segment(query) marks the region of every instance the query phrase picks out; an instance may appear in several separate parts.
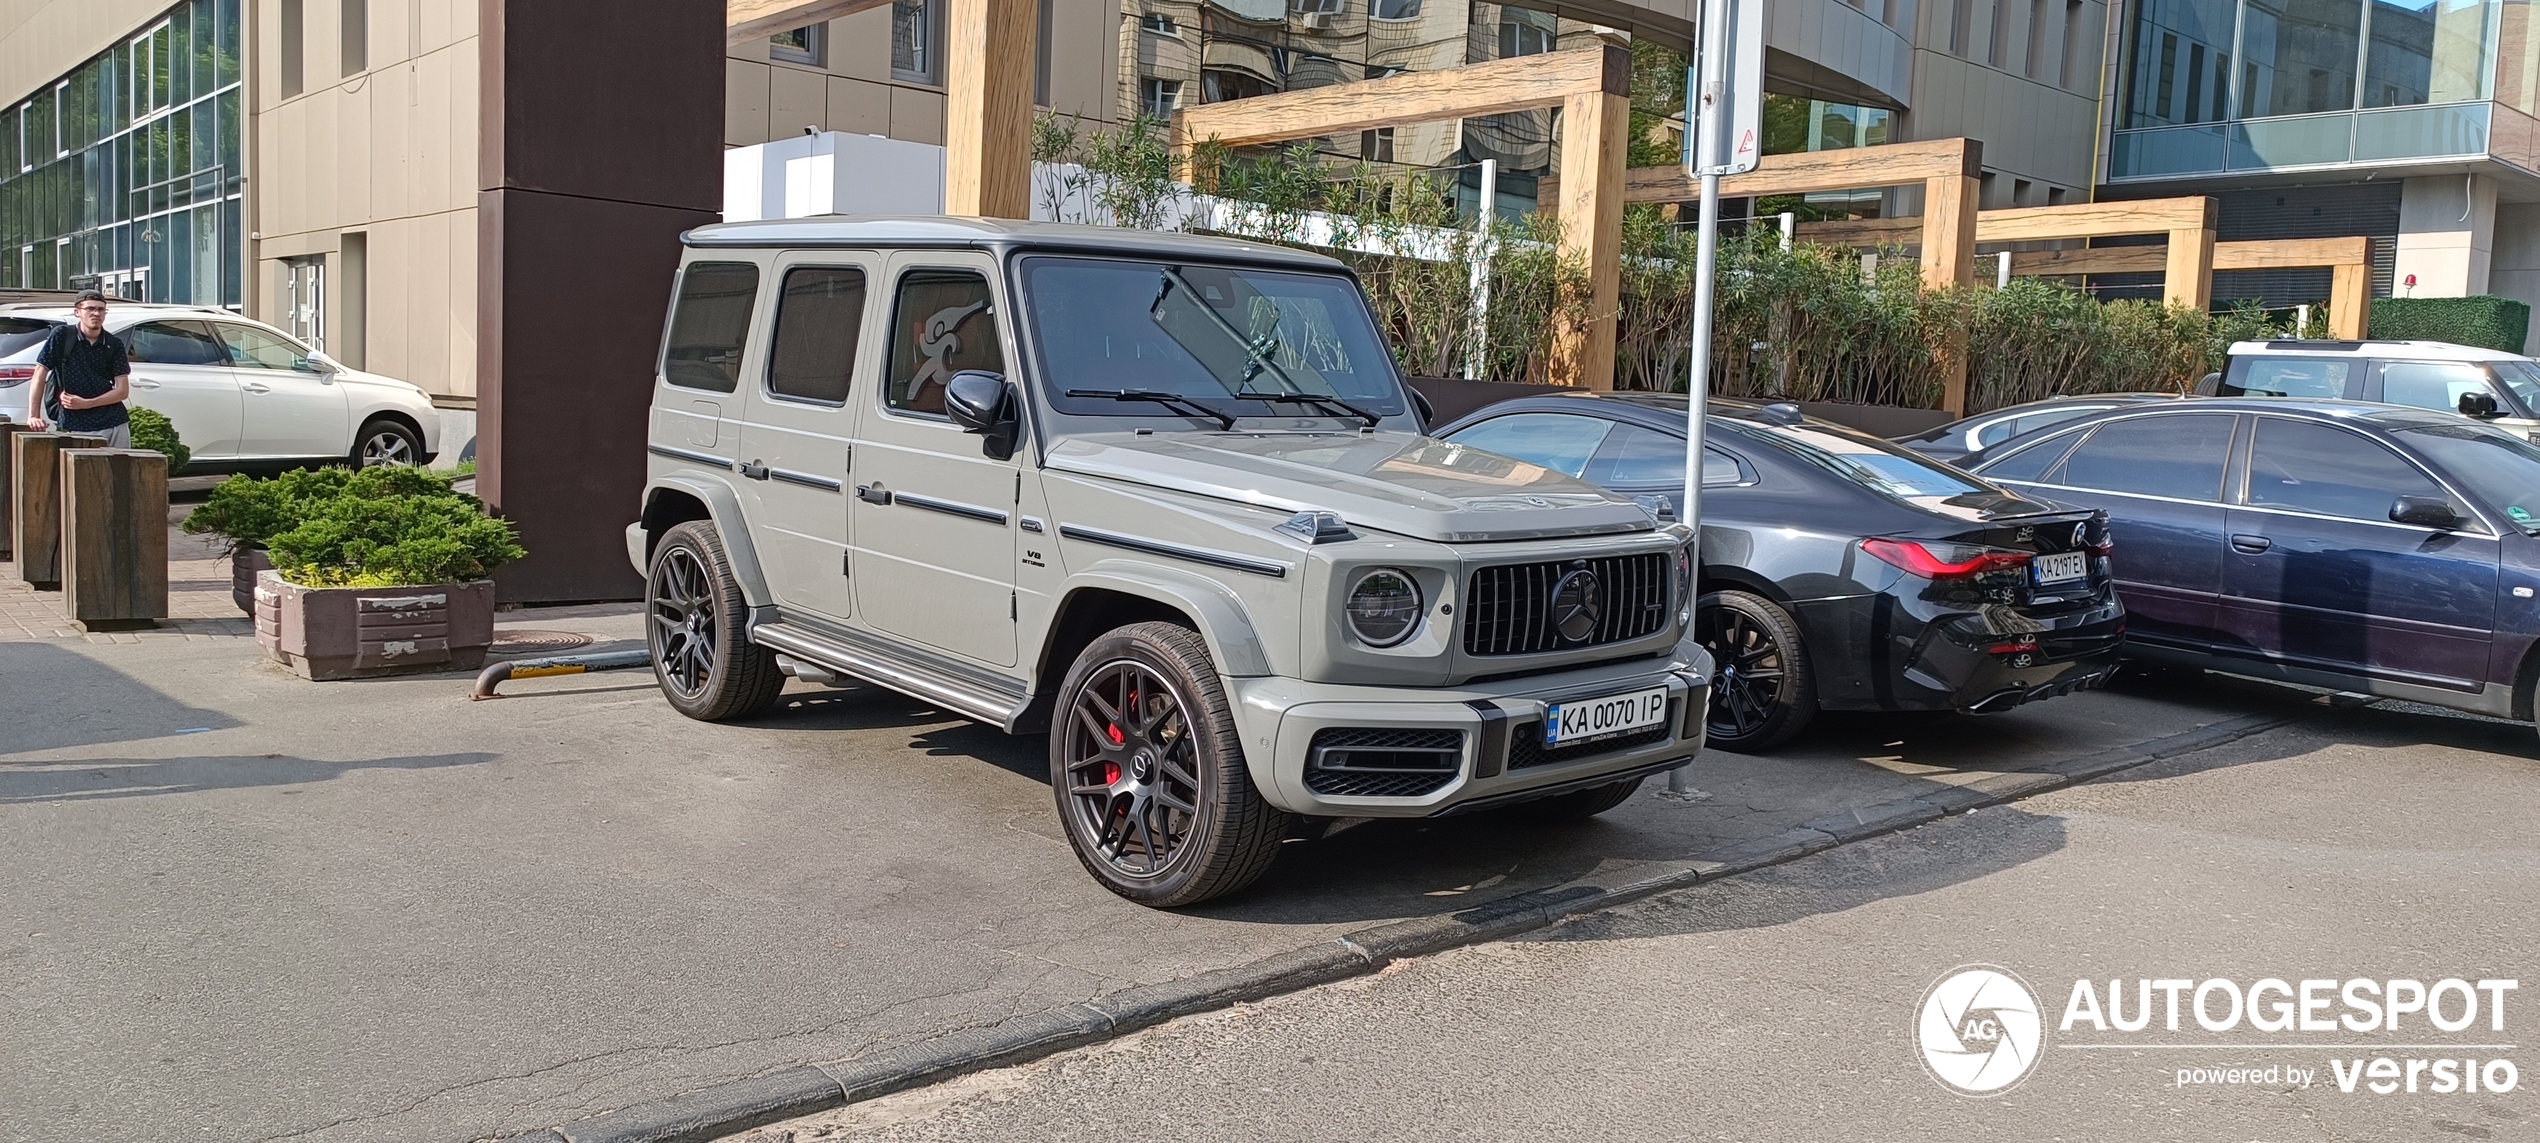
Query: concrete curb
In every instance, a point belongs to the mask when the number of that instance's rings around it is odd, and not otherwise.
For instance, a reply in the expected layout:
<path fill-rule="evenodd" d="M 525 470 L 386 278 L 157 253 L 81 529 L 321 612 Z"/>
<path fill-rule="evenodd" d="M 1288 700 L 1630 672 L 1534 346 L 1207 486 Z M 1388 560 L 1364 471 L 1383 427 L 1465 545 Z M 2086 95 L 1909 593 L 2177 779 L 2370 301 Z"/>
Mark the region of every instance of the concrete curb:
<path fill-rule="evenodd" d="M 2017 772 L 1998 774 L 1948 789 L 1826 815 L 1779 833 L 1715 848 L 1693 858 L 1635 864 L 1481 904 L 1467 911 L 1371 926 L 1329 941 L 1181 979 L 1126 990 L 856 1059 L 796 1067 L 621 1109 L 551 1129 L 506 1138 L 502 1143 L 703 1143 L 762 1125 L 1063 1051 L 1184 1016 L 1371 973 L 1393 961 L 1510 936 L 1662 893 L 1771 866 L 1880 834 L 1897 832 L 1975 808 L 2003 804 L 2175 756 L 2206 750 L 2301 720 L 2315 711 L 2234 718 L 2184 733 Z"/>

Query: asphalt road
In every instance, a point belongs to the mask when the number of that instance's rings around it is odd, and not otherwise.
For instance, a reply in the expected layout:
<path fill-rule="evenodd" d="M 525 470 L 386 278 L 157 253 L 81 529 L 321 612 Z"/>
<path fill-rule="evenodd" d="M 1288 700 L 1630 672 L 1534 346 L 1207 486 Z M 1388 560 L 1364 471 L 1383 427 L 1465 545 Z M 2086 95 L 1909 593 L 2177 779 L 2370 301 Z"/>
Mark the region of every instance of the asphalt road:
<path fill-rule="evenodd" d="M 2387 710 L 2334 715 L 2019 803 L 1945 820 L 1572 922 L 1538 936 L 1393 964 L 1384 974 L 1165 1025 L 1113 1043 L 748 1133 L 748 1143 L 935 1140 L 1746 1139 L 2510 1140 L 2540 1137 L 2540 1053 L 2531 1049 L 2540 1014 L 2540 750 L 2529 727 Z M 2157 1009 L 2142 1034 L 2058 1028 L 2075 980 L 2144 979 L 2516 979 L 2502 1022 L 2446 1033 L 2411 1015 L 2400 1033 L 2204 1031 L 2190 1015 L 2171 1033 Z M 1926 1074 L 1911 1030 L 1926 987 L 1969 961 L 2007 966 L 2041 992 L 2047 1041 L 2027 1082 L 1991 1099 L 1959 1097 Z M 2340 1091 L 2336 1064 L 2387 1056 L 2517 1061 L 2514 1091 L 2435 1094 L 2430 1070 L 2416 1092 Z M 2256 1083 L 2197 1083 L 2193 1069 L 2260 1068 Z M 2420 1048 L 2328 1048 L 2322 1044 L 2430 1044 Z"/>
<path fill-rule="evenodd" d="M 2165 736 L 2257 711 L 2324 716 L 2298 694 L 2208 683 L 2076 695 L 1988 719 L 1838 718 L 1771 759 L 1713 753 L 1696 765 L 1701 801 L 1643 797 L 1595 822 L 1547 830 L 1485 815 L 1433 823 L 1373 823 L 1293 846 L 1261 886 L 1239 898 L 1176 914 L 1131 907 L 1094 886 L 1065 847 L 1050 806 L 1041 740 L 1008 738 L 882 691 L 796 689 L 781 712 L 746 725 L 701 725 L 674 715 L 639 673 L 509 683 L 502 702 L 468 704 L 461 676 L 312 685 L 260 664 L 243 640 L 0 645 L 0 1139 L 471 1140 L 541 1127 L 805 1062 L 848 1060 L 1010 1017 L 1287 951 L 1375 922 L 1440 913 L 1647 859 L 1684 857 L 1840 810 Z M 631 635 L 633 615 L 607 610 L 506 614 L 505 625 Z M 2060 846 L 2059 825 L 1947 873 L 1976 879 Z"/>

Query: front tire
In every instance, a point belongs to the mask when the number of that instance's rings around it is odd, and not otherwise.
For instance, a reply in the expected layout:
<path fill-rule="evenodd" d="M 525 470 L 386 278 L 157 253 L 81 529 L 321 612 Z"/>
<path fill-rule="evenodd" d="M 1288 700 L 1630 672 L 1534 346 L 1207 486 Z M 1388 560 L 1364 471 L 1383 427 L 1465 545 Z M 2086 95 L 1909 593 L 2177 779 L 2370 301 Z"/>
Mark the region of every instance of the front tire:
<path fill-rule="evenodd" d="M 722 721 L 761 713 L 774 703 L 785 683 L 772 652 L 749 641 L 746 631 L 747 606 L 715 528 L 709 521 L 690 521 L 671 528 L 656 545 L 646 582 L 647 639 L 656 678 L 667 701 L 684 716 L 705 721 Z"/>
<path fill-rule="evenodd" d="M 364 468 L 383 465 L 414 466 L 424 463 L 422 439 L 416 432 L 402 423 L 385 418 L 378 418 L 365 423 L 357 435 L 349 458 L 355 468 Z"/>
<path fill-rule="evenodd" d="M 1113 630 L 1087 646 L 1072 665 L 1057 696 L 1057 721 L 1049 736 L 1052 790 L 1070 843 L 1085 867 L 1104 887 L 1129 900 L 1160 909 L 1194 904 L 1243 889 L 1264 874 L 1279 851 L 1288 816 L 1264 802 L 1251 780 L 1230 705 L 1202 639 L 1187 627 L 1148 621 Z"/>
<path fill-rule="evenodd" d="M 1720 591 L 1702 595 L 1697 603 L 1696 636 L 1715 661 L 1712 695 L 1706 719 L 1709 747 L 1750 754 L 1779 745 L 1799 733 L 1816 714 L 1813 678 L 1797 626 L 1787 613 L 1765 597 L 1741 591 Z"/>

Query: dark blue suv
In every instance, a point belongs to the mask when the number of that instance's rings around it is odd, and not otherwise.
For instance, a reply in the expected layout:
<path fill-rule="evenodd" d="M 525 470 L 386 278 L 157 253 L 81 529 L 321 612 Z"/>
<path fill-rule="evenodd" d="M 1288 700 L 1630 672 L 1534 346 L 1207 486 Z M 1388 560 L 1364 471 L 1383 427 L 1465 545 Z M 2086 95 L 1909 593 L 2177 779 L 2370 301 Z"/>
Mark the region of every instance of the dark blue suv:
<path fill-rule="evenodd" d="M 2112 517 L 2117 584 L 2130 616 L 2128 655 L 2529 720 L 2533 714 L 2534 646 L 2540 619 L 2540 449 L 2522 437 L 2448 413 L 2325 399 L 2220 398 L 2110 410 L 2003 442 L 1967 457 L 1965 466 L 1992 481 L 2047 499 L 2102 508 Z"/>

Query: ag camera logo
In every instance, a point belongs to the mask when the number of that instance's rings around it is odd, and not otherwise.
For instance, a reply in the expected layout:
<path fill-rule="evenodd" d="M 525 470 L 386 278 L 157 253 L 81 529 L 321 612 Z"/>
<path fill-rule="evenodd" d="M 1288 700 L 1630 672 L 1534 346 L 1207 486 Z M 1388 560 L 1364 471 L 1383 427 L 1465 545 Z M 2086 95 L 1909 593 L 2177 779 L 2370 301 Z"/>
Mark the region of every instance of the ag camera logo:
<path fill-rule="evenodd" d="M 2009 1091 L 2032 1074 L 2043 1045 L 2043 1021 L 2034 990 L 2010 970 L 1987 964 L 1968 964 L 1949 971 L 1929 988 L 1918 1007 L 1915 1043 L 1925 1068 L 1941 1085 L 1960 1095 L 1983 1099 Z"/>

